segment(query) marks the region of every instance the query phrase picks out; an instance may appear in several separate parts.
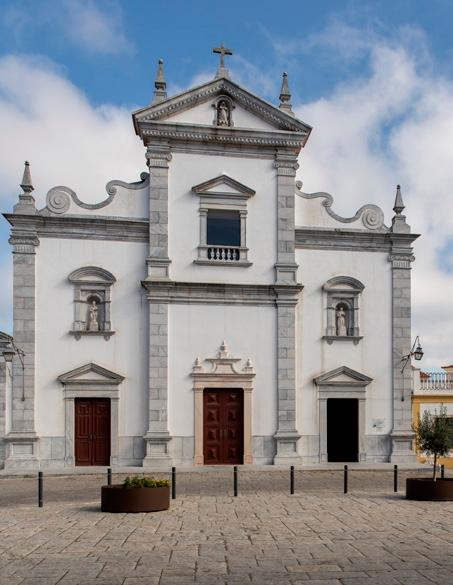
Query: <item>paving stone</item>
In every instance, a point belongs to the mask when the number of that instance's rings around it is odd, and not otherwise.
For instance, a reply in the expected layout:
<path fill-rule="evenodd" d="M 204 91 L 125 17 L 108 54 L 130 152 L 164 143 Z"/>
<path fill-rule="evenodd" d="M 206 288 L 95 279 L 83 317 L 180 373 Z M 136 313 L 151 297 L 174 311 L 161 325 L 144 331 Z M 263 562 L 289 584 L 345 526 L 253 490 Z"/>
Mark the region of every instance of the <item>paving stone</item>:
<path fill-rule="evenodd" d="M 98 476 L 76 476 L 68 478 L 46 478 L 46 497 L 44 509 L 36 508 L 35 479 L 0 479 L 0 585 L 112 585 L 453 585 L 453 502 L 434 506 L 428 502 L 410 502 L 394 494 L 391 473 L 353 471 L 349 495 L 342 494 L 342 472 L 296 471 L 296 495 L 288 495 L 288 472 L 279 470 L 250 471 L 240 469 L 239 497 L 231 498 L 231 472 L 179 473 L 178 494 L 169 511 L 152 514 L 104 514 L 99 509 L 99 487 L 104 479 Z"/>

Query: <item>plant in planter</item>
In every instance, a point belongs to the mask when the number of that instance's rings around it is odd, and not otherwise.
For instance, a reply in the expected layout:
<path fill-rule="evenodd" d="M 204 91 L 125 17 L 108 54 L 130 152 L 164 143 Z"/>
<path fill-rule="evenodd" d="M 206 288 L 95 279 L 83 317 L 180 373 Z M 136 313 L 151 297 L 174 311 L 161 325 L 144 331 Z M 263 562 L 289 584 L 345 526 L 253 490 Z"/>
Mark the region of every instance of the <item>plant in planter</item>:
<path fill-rule="evenodd" d="M 133 477 L 127 477 L 122 484 L 102 486 L 101 491 L 101 510 L 107 512 L 149 512 L 169 509 L 170 503 L 170 484 L 169 480 L 158 480 L 151 477 L 145 477 L 135 476 Z"/>
<path fill-rule="evenodd" d="M 406 481 L 406 497 L 409 499 L 424 500 L 439 500 L 444 501 L 453 500 L 453 480 L 449 479 L 437 478 L 438 458 L 447 455 L 449 448 L 449 444 L 448 421 L 446 413 L 446 408 L 442 406 L 439 413 L 432 414 L 428 411 L 424 411 L 422 417 L 419 416 L 417 424 L 413 427 L 417 449 L 428 457 L 433 457 L 433 473 L 432 478 L 408 478 Z"/>

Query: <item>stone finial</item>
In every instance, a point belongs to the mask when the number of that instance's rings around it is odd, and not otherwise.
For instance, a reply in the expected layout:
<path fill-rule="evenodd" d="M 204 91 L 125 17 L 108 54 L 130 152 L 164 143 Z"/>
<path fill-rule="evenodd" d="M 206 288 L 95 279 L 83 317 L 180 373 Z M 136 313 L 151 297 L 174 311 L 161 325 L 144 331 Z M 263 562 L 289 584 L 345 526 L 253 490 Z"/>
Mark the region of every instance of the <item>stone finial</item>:
<path fill-rule="evenodd" d="M 253 363 L 252 362 L 251 358 L 248 358 L 244 367 L 243 370 L 244 373 L 253 373 L 254 371 Z"/>
<path fill-rule="evenodd" d="M 225 66 L 224 57 L 227 55 L 233 55 L 232 50 L 224 47 L 223 43 L 221 43 L 220 47 L 214 48 L 212 49 L 213 53 L 220 54 L 220 58 L 219 67 L 214 78 L 218 79 L 223 77 L 229 79 L 229 71 Z"/>
<path fill-rule="evenodd" d="M 25 193 L 31 193 L 34 189 L 32 182 L 30 168 L 30 163 L 26 160 L 24 164 L 24 169 L 22 181 L 20 185 L 24 192 Z"/>
<path fill-rule="evenodd" d="M 20 213 L 25 214 L 36 213 L 35 199 L 32 194 L 33 188 L 30 170 L 30 165 L 28 161 L 25 161 L 24 170 L 22 180 L 20 185 L 24 193 L 19 194 L 18 201 L 14 207 L 14 213 Z"/>
<path fill-rule="evenodd" d="M 222 341 L 222 344 L 221 344 L 218 356 L 220 359 L 224 359 L 229 357 L 229 352 L 226 344 L 225 341 Z"/>
<path fill-rule="evenodd" d="M 392 224 L 391 231 L 395 233 L 409 233 L 411 230 L 410 226 L 406 222 L 406 216 L 401 214 L 405 208 L 402 197 L 401 193 L 401 189 L 400 185 L 397 185 L 396 195 L 393 210 L 395 214 L 392 219 Z"/>
<path fill-rule="evenodd" d="M 203 369 L 203 367 L 199 357 L 197 357 L 194 363 L 194 365 L 192 369 L 193 372 L 201 372 Z"/>
<path fill-rule="evenodd" d="M 294 115 L 292 110 L 291 101 L 291 94 L 289 89 L 288 80 L 288 76 L 286 72 L 284 72 L 282 78 L 282 84 L 279 98 L 280 102 L 279 109 L 280 109 L 291 115 Z"/>
<path fill-rule="evenodd" d="M 158 64 L 157 75 L 154 83 L 155 87 L 153 103 L 157 103 L 162 101 L 167 98 L 166 86 L 166 82 L 164 76 L 163 59 L 159 59 Z"/>
<path fill-rule="evenodd" d="M 405 208 L 402 197 L 401 193 L 401 189 L 400 185 L 397 185 L 396 195 L 393 210 L 397 215 L 400 215 Z"/>

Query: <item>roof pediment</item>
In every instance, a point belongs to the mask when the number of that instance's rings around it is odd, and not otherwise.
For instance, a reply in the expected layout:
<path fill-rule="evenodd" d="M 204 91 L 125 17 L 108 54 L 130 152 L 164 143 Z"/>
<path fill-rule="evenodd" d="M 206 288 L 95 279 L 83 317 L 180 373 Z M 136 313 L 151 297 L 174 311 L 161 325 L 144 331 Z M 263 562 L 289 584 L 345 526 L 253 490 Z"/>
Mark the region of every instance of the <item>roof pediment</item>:
<path fill-rule="evenodd" d="M 99 365 L 93 362 L 89 363 L 74 369 L 59 376 L 58 380 L 64 384 L 78 384 L 91 383 L 95 382 L 99 384 L 105 383 L 110 384 L 118 384 L 125 380 L 123 376 Z"/>
<path fill-rule="evenodd" d="M 269 124 L 277 131 L 295 132 L 300 134 L 307 139 L 311 130 L 310 126 L 251 93 L 227 78 L 218 78 L 169 98 L 136 111 L 132 114 L 137 134 L 141 135 L 140 126 L 147 123 L 156 122 L 171 122 L 171 117 L 188 109 L 194 108 L 203 103 L 212 100 L 221 95 L 225 95 L 257 117 Z M 232 130 L 230 127 L 224 130 Z"/>
<path fill-rule="evenodd" d="M 254 190 L 225 174 L 219 176 L 199 184 L 192 187 L 192 192 L 200 196 L 204 196 L 212 198 L 227 198 L 247 199 L 255 194 Z"/>
<path fill-rule="evenodd" d="M 364 374 L 345 366 L 340 366 L 340 367 L 320 375 L 320 376 L 314 378 L 315 384 L 319 386 L 365 386 L 371 383 L 373 379 Z"/>

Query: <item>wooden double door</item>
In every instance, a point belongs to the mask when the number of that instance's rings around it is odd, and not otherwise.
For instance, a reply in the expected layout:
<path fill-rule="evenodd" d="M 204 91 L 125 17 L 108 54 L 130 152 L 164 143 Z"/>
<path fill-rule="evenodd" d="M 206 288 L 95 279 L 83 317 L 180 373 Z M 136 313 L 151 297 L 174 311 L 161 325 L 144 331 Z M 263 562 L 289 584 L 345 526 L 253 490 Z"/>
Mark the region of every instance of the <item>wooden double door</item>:
<path fill-rule="evenodd" d="M 75 399 L 75 464 L 79 466 L 101 466 L 110 464 L 110 446 L 111 442 L 110 435 L 111 418 L 110 407 L 110 399 L 91 398 L 87 399 Z"/>
<path fill-rule="evenodd" d="M 204 464 L 210 465 L 219 464 L 242 464 L 244 456 L 243 450 L 244 440 L 244 414 L 243 389 L 212 389 L 204 389 L 203 397 L 204 423 L 203 429 L 204 439 Z"/>

